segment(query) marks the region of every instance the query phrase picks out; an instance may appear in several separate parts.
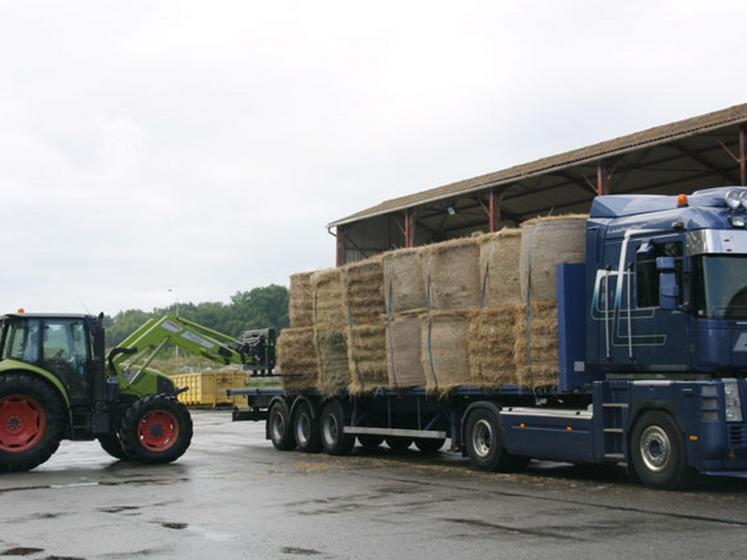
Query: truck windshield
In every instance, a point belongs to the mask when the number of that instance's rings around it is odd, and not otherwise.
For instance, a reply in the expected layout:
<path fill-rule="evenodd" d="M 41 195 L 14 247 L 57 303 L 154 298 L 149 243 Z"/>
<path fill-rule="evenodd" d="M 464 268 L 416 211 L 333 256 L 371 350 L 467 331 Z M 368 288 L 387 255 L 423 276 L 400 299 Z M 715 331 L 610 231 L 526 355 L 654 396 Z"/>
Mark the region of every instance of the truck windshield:
<path fill-rule="evenodd" d="M 703 318 L 726 319 L 734 319 L 743 320 L 747 319 L 747 256 L 717 255 L 703 255 L 694 258 L 693 262 L 695 275 L 694 292 L 694 309 L 697 316 Z"/>

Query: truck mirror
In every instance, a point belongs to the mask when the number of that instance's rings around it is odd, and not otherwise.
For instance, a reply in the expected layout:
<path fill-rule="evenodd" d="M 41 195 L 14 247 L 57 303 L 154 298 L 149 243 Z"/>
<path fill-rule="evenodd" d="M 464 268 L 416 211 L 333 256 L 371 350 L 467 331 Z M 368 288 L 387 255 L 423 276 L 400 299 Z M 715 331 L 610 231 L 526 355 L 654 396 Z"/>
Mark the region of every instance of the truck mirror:
<path fill-rule="evenodd" d="M 659 272 L 659 299 L 660 307 L 665 310 L 674 310 L 678 308 L 678 301 L 680 293 L 680 288 L 677 281 L 677 277 L 674 270 L 667 270 Z M 658 262 L 661 258 L 657 260 L 657 268 L 658 266 Z"/>
<path fill-rule="evenodd" d="M 656 264 L 657 270 L 661 272 L 664 271 L 675 271 L 675 261 L 674 257 L 656 257 Z"/>

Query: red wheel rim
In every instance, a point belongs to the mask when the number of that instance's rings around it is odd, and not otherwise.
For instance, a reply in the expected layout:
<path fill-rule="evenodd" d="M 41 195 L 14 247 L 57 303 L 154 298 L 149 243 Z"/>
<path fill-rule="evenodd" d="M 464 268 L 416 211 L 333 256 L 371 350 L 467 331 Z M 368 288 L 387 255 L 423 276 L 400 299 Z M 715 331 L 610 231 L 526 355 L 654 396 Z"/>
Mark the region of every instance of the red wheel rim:
<path fill-rule="evenodd" d="M 175 416 L 170 412 L 163 410 L 154 410 L 143 415 L 138 424 L 138 436 L 139 440 L 144 447 L 150 451 L 161 452 L 168 450 L 175 445 L 179 435 L 179 425 Z"/>
<path fill-rule="evenodd" d="M 20 453 L 28 451 L 37 445 L 44 436 L 46 429 L 46 416 L 45 411 L 38 401 L 26 395 L 11 395 L 0 398 L 0 451 L 12 453 Z"/>

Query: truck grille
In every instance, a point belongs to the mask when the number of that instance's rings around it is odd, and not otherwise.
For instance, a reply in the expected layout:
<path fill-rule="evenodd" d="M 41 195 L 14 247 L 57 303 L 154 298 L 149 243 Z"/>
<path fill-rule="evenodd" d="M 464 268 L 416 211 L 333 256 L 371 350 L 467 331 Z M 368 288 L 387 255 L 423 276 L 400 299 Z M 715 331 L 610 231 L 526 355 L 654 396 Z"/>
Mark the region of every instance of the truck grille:
<path fill-rule="evenodd" d="M 735 447 L 743 445 L 745 441 L 745 433 L 744 426 L 740 425 L 731 425 L 728 427 L 729 433 L 729 444 L 731 447 Z"/>

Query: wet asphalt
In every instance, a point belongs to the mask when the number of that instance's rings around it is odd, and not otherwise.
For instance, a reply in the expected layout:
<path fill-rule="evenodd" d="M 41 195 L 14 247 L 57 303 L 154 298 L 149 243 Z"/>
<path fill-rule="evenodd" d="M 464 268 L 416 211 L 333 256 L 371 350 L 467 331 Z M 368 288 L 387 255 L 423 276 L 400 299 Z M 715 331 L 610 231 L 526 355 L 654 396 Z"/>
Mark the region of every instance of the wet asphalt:
<path fill-rule="evenodd" d="M 330 558 L 391 559 L 490 558 L 510 559 L 651 558 L 747 558 L 747 479 L 714 479 L 689 492 L 657 492 L 640 487 L 619 468 L 603 469 L 534 462 L 527 473 L 506 475 L 485 474 L 470 470 L 465 460 L 455 454 L 421 455 L 414 449 L 396 456 L 383 447 L 379 453 L 363 455 L 358 447 L 353 456 L 341 458 L 275 451 L 265 439 L 262 423 L 231 423 L 229 412 L 194 412 L 195 436 L 191 449 L 175 465 L 145 466 L 113 461 L 95 443 L 65 442 L 51 461 L 31 472 L 0 476 L 0 558 L 62 559 L 191 558 Z"/>

